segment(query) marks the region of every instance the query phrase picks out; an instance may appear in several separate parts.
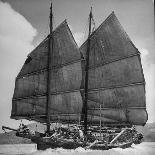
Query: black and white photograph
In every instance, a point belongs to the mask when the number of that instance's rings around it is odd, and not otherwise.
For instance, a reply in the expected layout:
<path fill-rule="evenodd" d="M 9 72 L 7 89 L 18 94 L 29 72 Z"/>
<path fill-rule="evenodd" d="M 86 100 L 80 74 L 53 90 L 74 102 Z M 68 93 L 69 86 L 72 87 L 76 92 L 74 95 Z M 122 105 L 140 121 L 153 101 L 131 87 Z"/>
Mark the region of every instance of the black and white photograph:
<path fill-rule="evenodd" d="M 155 19 L 154 0 L 0 0 L 0 155 L 111 155 L 155 155 Z"/>

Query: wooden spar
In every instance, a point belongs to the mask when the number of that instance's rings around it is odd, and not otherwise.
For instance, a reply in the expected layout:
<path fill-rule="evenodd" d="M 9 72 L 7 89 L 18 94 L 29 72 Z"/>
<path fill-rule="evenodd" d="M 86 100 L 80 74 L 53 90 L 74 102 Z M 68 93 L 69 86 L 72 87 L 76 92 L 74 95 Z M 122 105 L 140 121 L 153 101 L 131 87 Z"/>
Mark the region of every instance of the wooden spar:
<path fill-rule="evenodd" d="M 84 101 L 84 134 L 87 135 L 87 108 L 88 94 L 88 75 L 89 61 L 90 44 L 91 27 L 92 13 L 92 6 L 91 9 L 89 16 L 89 26 L 88 41 L 87 46 L 86 57 L 85 72 L 85 81 L 84 94 L 84 98 L 85 96 Z"/>
<path fill-rule="evenodd" d="M 10 127 L 2 126 L 2 130 L 8 129 L 9 130 L 18 132 L 17 131 L 19 130 L 11 128 Z"/>
<path fill-rule="evenodd" d="M 49 41 L 48 52 L 48 68 L 47 83 L 47 97 L 46 112 L 47 119 L 46 121 L 47 129 L 47 133 L 51 132 L 50 131 L 50 115 L 49 106 L 51 102 L 50 94 L 51 86 L 51 50 L 53 53 L 53 33 L 52 35 L 53 27 L 53 18 L 52 7 L 52 3 L 51 1 L 50 14 L 50 27 L 49 25 L 50 29 Z"/>
<path fill-rule="evenodd" d="M 126 130 L 127 129 L 125 129 L 121 131 L 110 143 L 111 144 L 121 136 Z"/>

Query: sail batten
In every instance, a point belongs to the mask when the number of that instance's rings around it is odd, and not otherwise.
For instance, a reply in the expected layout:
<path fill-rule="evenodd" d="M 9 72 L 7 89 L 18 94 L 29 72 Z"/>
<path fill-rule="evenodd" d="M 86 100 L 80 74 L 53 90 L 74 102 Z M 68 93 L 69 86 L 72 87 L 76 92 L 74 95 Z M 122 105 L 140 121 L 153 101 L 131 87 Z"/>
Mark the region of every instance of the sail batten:
<path fill-rule="evenodd" d="M 136 54 L 128 55 L 130 56 L 120 57 L 122 58 L 111 60 L 113 61 L 105 62 L 101 63 L 95 66 L 90 66 L 89 69 L 93 69 L 106 65 L 117 62 L 118 61 L 119 61 L 133 57 L 141 55 L 137 53 Z"/>
<path fill-rule="evenodd" d="M 39 69 L 39 70 L 27 73 L 26 74 L 18 75 L 16 79 L 18 79 L 33 75 L 37 75 L 43 72 L 47 72 L 47 68 L 41 68 L 43 69 Z M 81 59 L 71 62 L 63 64 L 61 64 L 61 66 L 52 67 L 51 71 L 52 70 L 55 70 L 65 66 L 79 62 L 84 61 L 84 59 Z"/>
<path fill-rule="evenodd" d="M 25 100 L 20 103 L 20 102 L 15 104 L 17 104 L 17 107 L 19 103 L 22 108 L 25 103 L 26 107 L 28 103 L 30 106 L 35 107 L 35 111 L 37 108 L 37 107 L 40 108 L 45 109 L 45 105 L 37 103 L 39 104 L 36 104 L 35 101 L 33 103 L 33 100 L 36 100 L 34 99 L 32 100 L 31 98 L 32 102 L 31 100 L 31 102 L 26 100 L 25 102 Z M 68 114 L 70 115 L 72 113 L 73 114 L 77 114 L 75 113 L 70 112 L 72 111 L 67 112 L 65 109 L 63 113 L 62 114 L 62 110 L 60 108 L 50 107 L 49 106 L 50 111 L 56 113 L 57 115 Z M 36 115 L 36 111 L 35 113 L 33 112 L 30 114 L 33 115 L 31 114 Z M 44 98 L 44 102 L 46 99 L 47 98 Z M 78 113 L 82 114 L 80 112 L 82 111 L 76 113 Z M 33 109 L 34 109 L 33 107 L 32 110 Z M 45 113 L 44 115 L 46 115 Z"/>
<path fill-rule="evenodd" d="M 145 85 L 145 81 L 142 82 L 134 83 L 133 83 L 125 85 L 121 85 L 110 87 L 102 87 L 90 89 L 88 90 L 88 94 L 90 94 L 96 92 L 100 90 L 101 91 L 105 91 L 109 89 L 113 89 L 118 88 L 126 87 L 138 85 Z M 42 94 L 33 95 L 31 96 L 27 96 L 16 98 L 15 97 L 12 99 L 13 101 L 18 100 L 29 98 L 33 98 L 37 97 L 46 96 L 46 93 L 42 93 Z M 78 92 L 79 90 L 82 91 L 85 89 L 81 88 L 79 89 L 75 89 L 68 91 L 62 91 L 52 92 L 51 95 L 62 94 L 73 92 Z"/>
<path fill-rule="evenodd" d="M 120 109 L 118 108 L 110 107 L 112 108 L 108 107 L 110 108 L 90 108 L 87 110 L 93 110 L 91 111 L 95 110 L 99 111 L 100 110 L 105 110 L 116 109 Z M 132 106 L 134 107 L 128 107 L 128 109 L 145 109 L 146 107 L 147 106 L 141 107 L 136 107 Z"/>
<path fill-rule="evenodd" d="M 96 91 L 102 90 L 105 91 L 109 89 L 121 88 L 126 87 L 138 85 L 145 85 L 145 81 L 141 81 L 143 82 L 130 83 L 130 84 L 121 85 L 117 85 L 109 87 L 101 87 L 90 89 L 89 89 L 88 93 L 90 94 L 95 92 Z M 81 88 L 81 90 L 82 90 L 82 89 Z"/>

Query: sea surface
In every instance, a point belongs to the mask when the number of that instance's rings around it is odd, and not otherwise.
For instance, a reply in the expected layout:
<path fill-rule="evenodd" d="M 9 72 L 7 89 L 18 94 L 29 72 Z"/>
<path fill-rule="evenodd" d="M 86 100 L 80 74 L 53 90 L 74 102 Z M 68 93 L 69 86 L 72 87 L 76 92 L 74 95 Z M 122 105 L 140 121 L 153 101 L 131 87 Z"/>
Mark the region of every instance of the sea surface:
<path fill-rule="evenodd" d="M 108 150 L 86 150 L 80 147 L 74 150 L 68 150 L 60 148 L 54 149 L 48 149 L 44 151 L 38 151 L 35 144 L 23 144 L 5 145 L 0 145 L 0 155 L 155 155 L 155 142 L 143 142 L 143 143 L 136 145 L 132 145 L 132 147 L 124 149 L 118 148 L 116 148 Z"/>

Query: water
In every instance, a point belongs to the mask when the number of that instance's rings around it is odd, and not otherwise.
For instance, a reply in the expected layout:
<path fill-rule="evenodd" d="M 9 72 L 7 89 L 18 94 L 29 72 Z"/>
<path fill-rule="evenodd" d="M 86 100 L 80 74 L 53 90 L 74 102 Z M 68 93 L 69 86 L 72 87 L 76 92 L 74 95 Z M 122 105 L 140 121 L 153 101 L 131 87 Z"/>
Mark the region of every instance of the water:
<path fill-rule="evenodd" d="M 131 146 L 133 147 L 124 149 L 118 148 L 113 148 L 115 149 L 100 151 L 102 150 L 86 150 L 82 148 L 78 148 L 74 150 L 66 150 L 61 148 L 53 149 L 48 149 L 44 151 L 38 151 L 35 144 L 21 144 L 15 145 L 17 144 L 11 145 L 0 145 L 0 155 L 154 155 L 155 153 L 155 142 L 144 142 L 138 145 L 133 145 Z"/>
<path fill-rule="evenodd" d="M 14 145 L 10 144 L 3 144 L 5 145 L 0 145 L 0 155 L 13 155 L 28 154 L 33 153 L 37 151 L 36 146 L 36 144 L 12 144 Z"/>

